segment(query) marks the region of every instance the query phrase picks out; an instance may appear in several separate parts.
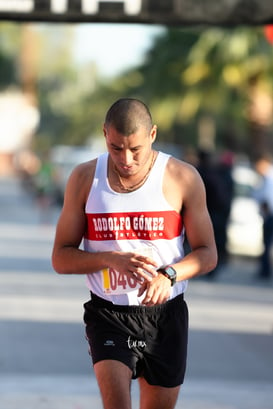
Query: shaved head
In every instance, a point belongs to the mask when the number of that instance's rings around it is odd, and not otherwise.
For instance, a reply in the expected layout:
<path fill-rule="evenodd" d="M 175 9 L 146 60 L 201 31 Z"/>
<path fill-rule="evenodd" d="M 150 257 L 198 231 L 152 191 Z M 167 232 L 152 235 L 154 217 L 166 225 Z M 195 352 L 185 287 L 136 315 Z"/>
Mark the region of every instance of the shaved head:
<path fill-rule="evenodd" d="M 105 128 L 114 127 L 119 133 L 123 135 L 128 136 L 137 132 L 141 128 L 147 129 L 147 132 L 150 132 L 152 128 L 152 120 L 150 112 L 148 108 L 144 103 L 139 100 L 130 98 L 123 98 L 118 100 L 111 106 L 106 115 L 105 122 Z"/>

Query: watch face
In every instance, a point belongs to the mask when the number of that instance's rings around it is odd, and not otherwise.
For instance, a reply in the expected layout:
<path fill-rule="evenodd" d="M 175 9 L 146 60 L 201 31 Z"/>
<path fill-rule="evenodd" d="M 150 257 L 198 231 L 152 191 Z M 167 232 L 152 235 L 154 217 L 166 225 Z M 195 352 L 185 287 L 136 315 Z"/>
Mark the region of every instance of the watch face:
<path fill-rule="evenodd" d="M 167 267 L 165 270 L 167 274 L 168 274 L 170 278 L 176 278 L 176 271 L 171 267 Z"/>
<path fill-rule="evenodd" d="M 173 286 L 176 282 L 176 275 L 177 277 L 175 269 L 169 266 L 164 269 L 165 273 L 165 275 L 167 275 L 171 281 L 171 286 Z"/>

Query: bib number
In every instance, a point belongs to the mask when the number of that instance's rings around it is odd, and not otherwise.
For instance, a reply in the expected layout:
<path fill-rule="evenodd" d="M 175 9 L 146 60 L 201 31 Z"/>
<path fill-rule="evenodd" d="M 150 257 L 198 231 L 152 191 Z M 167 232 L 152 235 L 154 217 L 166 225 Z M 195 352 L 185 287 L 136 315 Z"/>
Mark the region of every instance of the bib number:
<path fill-rule="evenodd" d="M 135 277 L 121 273 L 113 269 L 109 268 L 102 271 L 103 283 L 103 289 L 105 293 L 112 294 L 122 294 L 127 293 L 139 288 L 140 284 Z"/>

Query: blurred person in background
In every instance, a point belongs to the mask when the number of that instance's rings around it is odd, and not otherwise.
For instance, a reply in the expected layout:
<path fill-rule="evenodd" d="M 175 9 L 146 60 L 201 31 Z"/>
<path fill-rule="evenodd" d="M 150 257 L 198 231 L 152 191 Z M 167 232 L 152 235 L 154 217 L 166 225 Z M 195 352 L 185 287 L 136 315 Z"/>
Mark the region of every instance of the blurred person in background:
<path fill-rule="evenodd" d="M 189 279 L 208 272 L 215 267 L 217 255 L 212 226 L 206 205 L 204 185 L 198 172 L 190 165 L 162 152 L 155 151 L 152 145 L 156 138 L 157 128 L 146 105 L 139 100 L 123 98 L 115 102 L 107 112 L 103 130 L 108 152 L 75 168 L 70 177 L 65 192 L 64 204 L 57 227 L 52 257 L 53 266 L 60 274 L 86 274 L 88 287 L 92 298 L 84 304 L 85 309 L 84 320 L 95 372 L 105 409 L 131 409 L 131 379 L 138 378 L 140 390 L 140 409 L 174 409 L 185 373 L 186 365 L 188 330 L 188 313 L 184 295 Z M 190 254 L 184 255 L 183 243 L 185 231 L 191 248 Z M 84 238 L 84 250 L 78 248 Z"/>
<path fill-rule="evenodd" d="M 215 269 L 214 269 L 206 276 L 213 279 L 218 273 L 221 267 L 226 264 L 228 255 L 227 252 L 227 228 L 233 194 L 233 181 L 232 177 L 233 157 L 232 152 L 226 152 L 222 154 L 219 161 L 216 161 L 212 152 L 207 150 L 200 149 L 198 152 L 198 159 L 197 168 L 203 180 L 206 191 L 206 198 L 207 206 L 213 225 L 218 255 L 218 263 Z"/>
<path fill-rule="evenodd" d="M 221 214 L 222 214 L 221 232 L 219 235 L 218 253 L 218 257 L 220 261 L 220 264 L 224 265 L 228 262 L 227 239 L 227 231 L 228 225 L 231 209 L 232 204 L 232 200 L 234 196 L 234 180 L 232 174 L 233 169 L 234 165 L 234 154 L 231 150 L 227 150 L 222 152 L 216 165 L 216 171 L 220 178 L 221 182 L 221 187 L 222 191 L 224 190 L 225 199 Z"/>
<path fill-rule="evenodd" d="M 261 177 L 260 182 L 254 192 L 254 196 L 259 204 L 261 214 L 263 218 L 263 252 L 259 260 L 259 265 L 258 278 L 265 279 L 270 279 L 272 272 L 272 264 L 270 252 L 273 240 L 273 167 L 272 156 L 267 153 L 255 156 L 254 165 L 256 171 Z"/>
<path fill-rule="evenodd" d="M 35 196 L 39 211 L 40 222 L 44 224 L 48 224 L 51 220 L 51 214 L 52 206 L 55 200 L 55 183 L 54 170 L 50 158 L 50 152 L 45 152 L 41 157 L 40 161 L 40 165 L 34 177 Z"/>

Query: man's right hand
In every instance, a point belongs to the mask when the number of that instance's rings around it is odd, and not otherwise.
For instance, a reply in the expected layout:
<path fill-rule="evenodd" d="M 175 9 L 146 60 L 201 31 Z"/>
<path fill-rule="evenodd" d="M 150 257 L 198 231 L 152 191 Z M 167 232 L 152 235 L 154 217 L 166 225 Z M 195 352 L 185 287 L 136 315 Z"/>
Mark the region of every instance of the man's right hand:
<path fill-rule="evenodd" d="M 141 283 L 145 281 L 149 282 L 158 275 L 156 269 L 158 268 L 157 264 L 154 260 L 149 257 L 133 252 L 111 252 L 109 263 L 109 266 L 123 274 L 129 275 L 129 276 L 133 275 L 136 280 Z"/>

